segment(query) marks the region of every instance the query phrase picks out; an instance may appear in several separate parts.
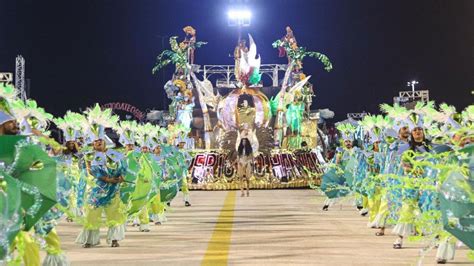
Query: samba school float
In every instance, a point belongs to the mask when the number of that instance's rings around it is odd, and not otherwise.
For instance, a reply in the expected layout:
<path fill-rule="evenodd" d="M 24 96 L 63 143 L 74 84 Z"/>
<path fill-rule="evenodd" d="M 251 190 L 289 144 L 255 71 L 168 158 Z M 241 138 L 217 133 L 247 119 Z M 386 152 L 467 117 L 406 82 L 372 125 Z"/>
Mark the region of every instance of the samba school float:
<path fill-rule="evenodd" d="M 286 27 L 286 35 L 271 45 L 278 50 L 280 57 L 287 57 L 287 64 L 275 65 L 261 64 L 261 59 L 252 36 L 248 35 L 248 48 L 245 40 L 240 39 L 234 50 L 235 65 L 215 66 L 194 64 L 194 51 L 207 43 L 196 40 L 196 31 L 191 25 L 182 29 L 186 34 L 185 40 L 178 43 L 176 36 L 169 38 L 171 50 L 164 50 L 157 58 L 157 62 L 152 72 L 156 73 L 169 64 L 174 64 L 175 69 L 172 78 L 165 85 L 165 91 L 172 102 L 169 107 L 170 126 L 180 126 L 184 130 L 176 142 L 183 142 L 193 157 L 190 167 L 189 188 L 194 189 L 237 189 L 240 185 L 234 181 L 238 149 L 244 139 L 250 143 L 253 153 L 251 188 L 273 188 L 306 187 L 313 182 L 317 182 L 322 173 L 320 166 L 324 162 L 321 133 L 317 127 L 319 113 L 310 110 L 314 94 L 313 87 L 303 70 L 303 58 L 312 57 L 321 61 L 328 72 L 333 68 L 328 58 L 322 53 L 309 51 L 299 46 L 290 27 Z M 262 75 L 268 75 L 273 81 L 272 87 L 265 87 L 262 80 Z M 225 79 L 217 79 L 214 86 L 211 80 L 211 75 L 222 75 Z M 279 84 L 279 71 L 284 72 L 283 81 Z M 202 74 L 202 79 L 197 77 Z"/>

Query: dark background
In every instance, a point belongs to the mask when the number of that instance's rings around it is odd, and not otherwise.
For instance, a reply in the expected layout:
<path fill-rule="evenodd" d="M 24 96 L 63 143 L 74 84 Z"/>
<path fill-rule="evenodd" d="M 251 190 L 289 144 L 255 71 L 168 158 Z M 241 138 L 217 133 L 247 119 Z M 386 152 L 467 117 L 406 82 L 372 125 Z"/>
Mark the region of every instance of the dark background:
<path fill-rule="evenodd" d="M 77 110 L 99 102 L 126 101 L 142 109 L 167 108 L 168 100 L 162 88 L 165 81 L 172 77 L 173 66 L 154 76 L 150 73 L 156 57 L 162 49 L 162 40 L 168 49 L 168 36 L 178 35 L 183 38 L 182 28 L 188 24 L 197 29 L 198 40 L 209 41 L 208 45 L 196 51 L 196 64 L 233 64 L 233 59 L 228 57 L 233 51 L 236 41 L 236 29 L 227 27 L 228 0 L 175 0 L 171 1 L 133 0 L 80 0 L 74 1 L 56 0 L 44 1 L 0 0 L 0 72 L 14 72 L 16 54 L 22 54 L 26 60 L 26 77 L 32 80 L 30 96 L 55 115 L 61 115 L 68 109 Z M 460 109 L 473 102 L 474 78 L 474 1 L 410 0 L 324 0 L 249 0 L 248 4 L 253 13 L 252 25 L 244 31 L 253 34 L 263 63 L 286 63 L 286 58 L 278 58 L 277 50 L 271 47 L 271 43 L 285 34 L 285 25 L 291 25 L 300 46 L 326 54 L 333 63 L 335 69 L 328 74 L 317 60 L 307 58 L 304 62 L 305 72 L 311 75 L 317 96 L 312 109 L 329 108 L 335 111 L 338 119 L 344 119 L 346 112 L 377 111 L 380 103 L 391 102 L 400 90 L 407 90 L 406 82 L 415 78 L 420 82 L 418 89 L 429 89 L 431 99 L 456 105 Z"/>

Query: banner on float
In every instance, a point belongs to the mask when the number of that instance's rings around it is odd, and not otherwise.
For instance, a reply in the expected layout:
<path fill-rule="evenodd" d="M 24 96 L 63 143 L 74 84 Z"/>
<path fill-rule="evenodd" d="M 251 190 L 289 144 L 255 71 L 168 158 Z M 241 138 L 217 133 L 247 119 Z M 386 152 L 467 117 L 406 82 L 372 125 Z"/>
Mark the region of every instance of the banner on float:
<path fill-rule="evenodd" d="M 270 155 L 260 155 L 254 158 L 254 162 L 253 173 L 256 178 L 261 178 L 268 174 L 272 177 L 278 179 L 281 183 L 304 178 L 308 176 L 306 171 L 310 171 L 311 173 L 322 174 L 321 164 L 322 155 L 316 151 L 298 151 L 294 152 L 286 151 L 281 152 L 276 152 Z M 189 169 L 191 173 L 192 183 L 196 184 L 205 183 L 210 183 L 224 178 L 230 181 L 234 178 L 236 171 L 234 163 L 227 159 L 227 154 L 217 152 L 203 151 L 195 154 Z"/>
<path fill-rule="evenodd" d="M 145 116 L 145 114 L 138 108 L 130 104 L 121 102 L 110 102 L 112 103 L 107 103 L 100 106 L 103 108 L 108 108 L 114 110 L 118 110 L 126 112 L 131 114 L 139 121 L 140 121 L 144 120 Z"/>

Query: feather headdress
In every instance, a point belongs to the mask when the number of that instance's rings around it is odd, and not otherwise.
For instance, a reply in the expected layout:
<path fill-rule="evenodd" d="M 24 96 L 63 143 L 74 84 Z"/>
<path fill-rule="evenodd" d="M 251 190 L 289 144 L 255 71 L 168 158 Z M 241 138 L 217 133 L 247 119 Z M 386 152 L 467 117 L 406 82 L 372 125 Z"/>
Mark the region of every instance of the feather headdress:
<path fill-rule="evenodd" d="M 53 115 L 49 114 L 42 108 L 37 105 L 36 101 L 28 99 L 25 102 L 19 99 L 11 102 L 12 111 L 17 119 L 20 123 L 20 129 L 22 135 L 28 135 L 32 134 L 32 129 L 34 129 L 45 133 L 49 125 L 49 122 L 53 119 Z"/>
<path fill-rule="evenodd" d="M 140 147 L 147 147 L 151 149 L 153 149 L 157 144 L 155 141 L 159 131 L 158 127 L 149 123 L 145 123 L 147 124 L 138 125 L 138 126 L 136 130 L 136 140 Z"/>
<path fill-rule="evenodd" d="M 381 104 L 380 107 L 381 111 L 385 113 L 392 121 L 393 119 L 393 128 L 398 132 L 402 127 L 406 127 L 408 126 L 407 119 L 411 112 L 404 107 L 399 105 L 400 104 L 395 104 L 392 106 L 388 104 Z"/>
<path fill-rule="evenodd" d="M 116 125 L 119 119 L 118 116 L 112 114 L 112 109 L 106 109 L 102 110 L 98 103 L 93 108 L 89 108 L 85 113 L 87 119 L 85 124 L 83 125 L 86 130 L 88 134 L 87 142 L 92 142 L 99 139 L 106 140 L 105 132 L 105 128 L 116 128 Z"/>
<path fill-rule="evenodd" d="M 464 111 L 462 112 L 462 116 L 463 124 L 466 126 L 472 126 L 474 119 L 474 105 L 469 105 L 471 106 L 466 107 Z"/>
<path fill-rule="evenodd" d="M 360 123 L 360 125 L 365 131 L 369 136 L 369 143 L 373 143 L 381 141 L 383 137 L 384 129 L 389 126 L 389 122 L 381 115 L 373 116 L 375 115 L 366 115 Z"/>
<path fill-rule="evenodd" d="M 345 140 L 354 140 L 354 134 L 356 130 L 356 127 L 349 123 L 340 123 L 336 125 L 337 130 L 341 133 L 341 137 Z"/>
<path fill-rule="evenodd" d="M 54 122 L 59 129 L 62 130 L 64 137 L 65 142 L 69 141 L 73 141 L 77 139 L 79 137 L 81 129 L 81 125 L 83 125 L 83 122 L 85 118 L 81 114 L 72 112 L 71 111 L 67 111 L 63 118 L 59 118 L 53 119 Z"/>
<path fill-rule="evenodd" d="M 456 118 L 460 118 L 456 112 L 456 108 L 445 103 L 441 103 L 439 107 L 440 109 L 441 119 L 444 124 L 446 129 L 452 129 L 456 130 L 460 128 L 461 126 L 460 121 L 456 121 Z"/>
<path fill-rule="evenodd" d="M 134 144 L 135 142 L 136 133 L 138 126 L 137 122 L 133 120 L 131 121 L 120 121 L 116 128 L 116 132 L 120 135 L 119 140 L 120 143 L 125 146 L 126 145 Z"/>

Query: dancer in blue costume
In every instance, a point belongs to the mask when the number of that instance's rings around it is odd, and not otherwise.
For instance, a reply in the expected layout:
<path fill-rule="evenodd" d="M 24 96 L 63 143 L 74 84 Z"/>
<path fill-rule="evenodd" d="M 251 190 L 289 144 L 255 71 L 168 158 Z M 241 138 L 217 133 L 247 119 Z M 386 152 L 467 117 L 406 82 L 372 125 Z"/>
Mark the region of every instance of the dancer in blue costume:
<path fill-rule="evenodd" d="M 125 209 L 120 199 L 119 193 L 120 185 L 124 180 L 123 176 L 126 174 L 127 167 L 122 154 L 111 149 L 107 149 L 105 139 L 105 127 L 114 127 L 118 120 L 118 117 L 112 115 L 110 109 L 102 110 L 98 104 L 95 107 L 86 111 L 88 122 L 85 126 L 87 127 L 90 134 L 88 139 L 92 142 L 93 148 L 93 152 L 86 155 L 86 162 L 89 175 L 93 178 L 92 187 L 87 196 L 87 205 L 85 208 L 85 222 L 82 230 L 76 240 L 76 243 L 82 244 L 84 248 L 89 248 L 100 244 L 100 229 L 102 222 L 102 213 L 105 212 L 106 218 L 106 226 L 108 227 L 107 242 L 113 247 L 119 247 L 119 241 L 124 239 L 125 235 L 125 228 L 124 224 L 126 219 Z"/>
<path fill-rule="evenodd" d="M 386 104 L 381 105 L 381 110 L 386 113 L 388 118 L 391 119 L 393 124 L 385 129 L 385 139 L 388 146 L 383 164 L 384 166 L 381 172 L 382 185 L 380 206 L 377 214 L 373 222 L 373 226 L 381 229 L 376 234 L 376 236 L 383 236 L 385 233 L 385 229 L 388 219 L 397 220 L 398 211 L 401 204 L 401 194 L 399 176 L 403 174 L 403 170 L 401 167 L 401 155 L 407 148 L 408 141 L 410 134 L 408 127 L 407 119 L 410 113 L 407 109 L 398 105 L 391 106 Z"/>
<path fill-rule="evenodd" d="M 416 214 L 420 211 L 418 205 L 419 190 L 415 187 L 408 185 L 415 178 L 422 178 L 420 169 L 414 168 L 412 164 L 407 160 L 402 158 L 402 164 L 405 176 L 402 182 L 403 187 L 402 196 L 402 204 L 399 215 L 398 221 L 392 232 L 398 236 L 392 247 L 396 249 L 401 249 L 403 244 L 403 238 L 411 235 L 415 233 L 414 221 L 416 218 Z M 430 144 L 426 138 L 422 115 L 414 112 L 409 115 L 409 127 L 411 134 L 409 142 L 401 149 L 408 149 L 404 152 L 404 156 L 413 156 L 413 155 L 426 153 L 431 151 Z M 407 152 L 410 151 L 412 155 Z"/>
<path fill-rule="evenodd" d="M 354 138 L 355 127 L 350 124 L 339 124 L 337 127 L 342 134 L 341 138 L 343 142 L 343 147 L 338 147 L 335 155 L 332 161 L 328 166 L 326 171 L 322 178 L 321 188 L 325 193 L 327 197 L 323 207 L 323 211 L 327 211 L 331 205 L 335 203 L 337 198 L 347 195 L 350 191 L 349 186 L 346 182 L 345 172 L 344 171 L 347 164 L 354 152 L 353 142 Z M 347 173 L 350 175 L 353 173 Z"/>
<path fill-rule="evenodd" d="M 388 148 L 387 154 L 385 160 L 383 169 L 381 173 L 382 177 L 382 186 L 380 207 L 373 222 L 373 226 L 381 229 L 375 234 L 382 237 L 385 233 L 385 228 L 389 217 L 393 217 L 397 215 L 400 205 L 401 191 L 396 187 L 401 185 L 397 176 L 401 175 L 403 170 L 400 166 L 401 159 L 401 155 L 407 147 L 409 134 L 408 127 L 404 126 L 399 128 L 397 135 L 394 130 L 388 129 L 386 135 L 396 139 Z"/>

